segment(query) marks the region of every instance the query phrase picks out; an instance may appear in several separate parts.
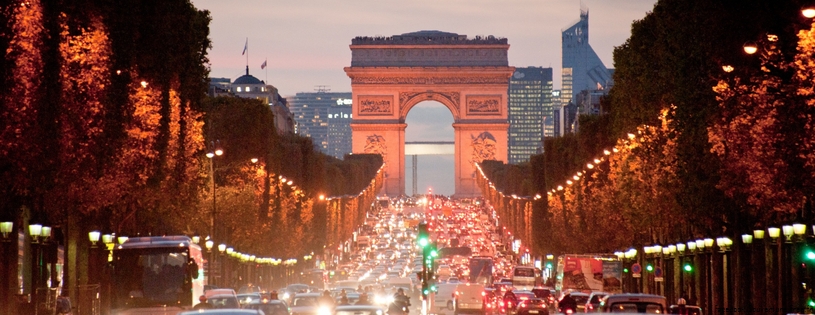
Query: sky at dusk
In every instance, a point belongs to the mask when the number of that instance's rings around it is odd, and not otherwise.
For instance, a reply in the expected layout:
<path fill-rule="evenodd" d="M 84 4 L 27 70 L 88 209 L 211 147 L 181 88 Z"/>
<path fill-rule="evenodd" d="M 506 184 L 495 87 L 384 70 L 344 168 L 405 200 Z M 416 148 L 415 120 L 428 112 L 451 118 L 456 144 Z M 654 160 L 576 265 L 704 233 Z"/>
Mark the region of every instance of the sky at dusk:
<path fill-rule="evenodd" d="M 284 97 L 301 92 L 312 92 L 318 86 L 326 86 L 333 92 L 351 92 L 350 80 L 343 71 L 351 62 L 350 42 L 355 36 L 388 36 L 423 30 L 436 30 L 467 35 L 471 38 L 477 35 L 491 35 L 508 38 L 510 67 L 540 66 L 553 68 L 555 90 L 560 88 L 561 31 L 578 20 L 581 6 L 589 9 L 589 42 L 606 66 L 613 67 L 612 56 L 614 47 L 623 44 L 630 35 L 631 22 L 641 19 L 652 9 L 657 0 L 416 0 L 404 1 L 382 0 L 285 0 L 246 0 L 234 1 L 212 0 L 191 0 L 198 9 L 209 10 L 213 20 L 210 25 L 212 48 L 209 52 L 211 71 L 210 76 L 234 79 L 244 74 L 248 59 L 250 74 L 275 86 Z M 429 102 L 412 110 L 407 119 L 406 141 L 431 138 L 436 141 L 453 141 L 453 131 L 438 133 L 452 123 L 452 115 L 439 115 L 439 111 L 447 111 L 442 105 Z M 419 164 L 420 191 L 425 191 L 428 184 L 422 185 L 422 178 L 429 179 L 443 173 L 434 168 L 448 160 L 451 168 L 453 157 L 421 157 Z M 452 169 L 448 182 L 435 185 L 434 192 L 452 195 Z M 248 54 L 242 54 L 248 37 Z M 265 60 L 269 66 L 263 70 L 259 67 Z M 411 193 L 411 183 L 407 182 L 407 193 Z"/>

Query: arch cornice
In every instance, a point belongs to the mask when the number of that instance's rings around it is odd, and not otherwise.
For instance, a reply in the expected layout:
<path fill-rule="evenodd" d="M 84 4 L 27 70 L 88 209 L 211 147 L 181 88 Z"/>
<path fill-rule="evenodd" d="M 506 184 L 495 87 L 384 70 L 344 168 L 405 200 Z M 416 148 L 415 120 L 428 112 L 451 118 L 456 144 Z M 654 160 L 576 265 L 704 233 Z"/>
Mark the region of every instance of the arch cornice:
<path fill-rule="evenodd" d="M 414 106 L 423 101 L 436 101 L 442 104 L 449 109 L 455 121 L 459 121 L 460 95 L 460 91 L 426 91 L 422 92 L 414 91 L 401 91 L 399 95 L 400 112 L 399 121 L 404 124 L 407 115 Z"/>

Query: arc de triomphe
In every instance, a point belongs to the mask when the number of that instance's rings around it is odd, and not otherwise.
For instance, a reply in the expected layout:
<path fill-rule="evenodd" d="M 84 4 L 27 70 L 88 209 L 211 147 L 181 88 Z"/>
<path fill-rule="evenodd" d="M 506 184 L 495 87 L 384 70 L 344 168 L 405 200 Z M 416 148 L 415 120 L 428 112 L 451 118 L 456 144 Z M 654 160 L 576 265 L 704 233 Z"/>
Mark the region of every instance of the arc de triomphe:
<path fill-rule="evenodd" d="M 507 54 L 509 46 L 506 39 L 491 36 L 471 38 L 453 33 L 434 31 L 422 31 L 387 37 L 356 37 L 350 46 L 352 54 L 351 67 L 343 68 L 352 81 L 353 106 L 352 135 L 354 153 L 378 153 L 383 155 L 386 165 L 386 180 L 381 193 L 393 196 L 405 193 L 405 119 L 411 108 L 422 101 L 431 100 L 438 101 L 449 109 L 454 119 L 455 145 L 455 197 L 468 197 L 480 195 L 475 183 L 475 163 L 487 159 L 507 161 L 508 123 L 508 82 L 515 69 L 509 66 Z"/>

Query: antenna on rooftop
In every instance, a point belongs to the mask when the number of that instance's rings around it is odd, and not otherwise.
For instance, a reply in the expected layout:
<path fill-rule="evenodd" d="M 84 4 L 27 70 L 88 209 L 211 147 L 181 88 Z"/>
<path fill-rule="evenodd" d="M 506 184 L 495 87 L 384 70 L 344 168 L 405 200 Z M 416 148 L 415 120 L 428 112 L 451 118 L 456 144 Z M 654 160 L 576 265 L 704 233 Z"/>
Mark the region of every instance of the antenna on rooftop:
<path fill-rule="evenodd" d="M 319 93 L 325 93 L 330 91 L 330 89 L 328 85 L 316 85 L 315 87 L 315 91 Z"/>

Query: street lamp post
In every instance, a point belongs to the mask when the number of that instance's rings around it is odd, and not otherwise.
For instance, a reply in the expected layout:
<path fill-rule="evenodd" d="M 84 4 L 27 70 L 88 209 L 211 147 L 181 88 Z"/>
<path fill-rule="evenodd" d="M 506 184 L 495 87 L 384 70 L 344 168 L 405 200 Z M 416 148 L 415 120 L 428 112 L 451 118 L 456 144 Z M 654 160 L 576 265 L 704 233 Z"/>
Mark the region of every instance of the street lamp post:
<path fill-rule="evenodd" d="M 210 220 L 210 231 L 209 235 L 213 238 L 215 237 L 214 230 L 214 224 L 216 213 L 216 189 L 214 175 L 214 169 L 215 157 L 223 155 L 223 151 L 220 147 L 220 140 L 210 141 L 210 147 L 211 151 L 207 152 L 206 156 L 210 159 L 210 179 L 211 183 L 212 203 L 212 210 Z"/>

